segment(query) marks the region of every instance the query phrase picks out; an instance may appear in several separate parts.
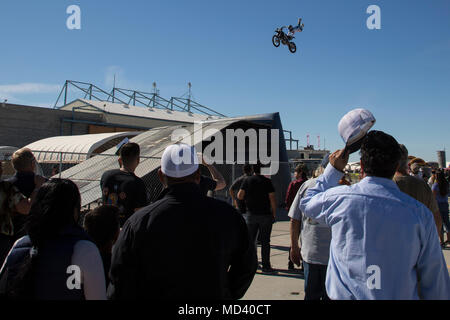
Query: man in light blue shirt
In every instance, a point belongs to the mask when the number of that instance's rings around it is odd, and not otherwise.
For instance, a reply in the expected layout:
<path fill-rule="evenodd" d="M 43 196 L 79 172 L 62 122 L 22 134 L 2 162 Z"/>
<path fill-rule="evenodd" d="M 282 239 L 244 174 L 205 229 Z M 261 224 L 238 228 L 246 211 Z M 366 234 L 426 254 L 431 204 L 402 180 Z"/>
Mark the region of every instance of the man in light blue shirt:
<path fill-rule="evenodd" d="M 323 175 L 318 178 L 315 187 L 310 189 L 300 203 L 300 209 L 306 215 L 330 226 L 332 231 L 332 238 L 326 280 L 327 295 L 332 299 L 417 299 L 421 298 L 426 299 L 450 299 L 450 280 L 445 261 L 440 246 L 432 213 L 421 203 L 400 191 L 392 178 L 398 166 L 400 157 L 400 149 L 396 140 L 391 136 L 379 131 L 370 131 L 362 141 L 361 150 L 361 169 L 364 173 L 364 180 L 351 186 L 338 186 L 338 182 L 343 175 L 343 170 L 348 160 L 348 153 L 344 150 L 339 150 L 330 155 L 330 161 Z"/>

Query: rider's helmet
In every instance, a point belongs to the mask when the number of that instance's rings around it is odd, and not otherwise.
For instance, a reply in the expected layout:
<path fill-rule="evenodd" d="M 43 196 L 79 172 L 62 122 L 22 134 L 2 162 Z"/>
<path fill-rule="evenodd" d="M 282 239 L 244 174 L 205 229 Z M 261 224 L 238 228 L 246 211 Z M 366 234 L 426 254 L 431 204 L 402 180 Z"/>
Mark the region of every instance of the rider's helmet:
<path fill-rule="evenodd" d="M 293 26 L 291 25 L 288 26 L 289 31 L 291 31 L 293 28 Z"/>

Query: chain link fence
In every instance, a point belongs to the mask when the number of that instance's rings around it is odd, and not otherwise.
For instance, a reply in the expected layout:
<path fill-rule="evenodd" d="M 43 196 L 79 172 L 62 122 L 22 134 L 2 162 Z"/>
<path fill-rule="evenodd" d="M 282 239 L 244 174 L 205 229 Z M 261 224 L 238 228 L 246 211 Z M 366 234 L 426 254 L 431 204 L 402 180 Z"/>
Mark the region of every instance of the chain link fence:
<path fill-rule="evenodd" d="M 100 183 L 103 173 L 109 169 L 119 169 L 118 155 L 114 154 L 92 154 L 69 152 L 32 151 L 39 165 L 36 170 L 38 174 L 42 175 L 47 178 L 66 178 L 75 182 L 78 186 L 81 194 L 83 207 L 94 207 L 101 203 L 101 192 Z M 139 165 L 135 172 L 136 175 L 142 178 L 147 188 L 148 197 L 152 202 L 157 198 L 162 189 L 162 185 L 159 180 L 157 174 L 157 170 L 160 165 L 160 158 L 141 156 Z"/>
<path fill-rule="evenodd" d="M 119 169 L 118 156 L 114 154 L 87 154 L 68 152 L 59 152 L 33 151 L 39 165 L 38 173 L 48 178 L 68 178 L 75 182 L 79 187 L 82 198 L 82 203 L 85 208 L 91 208 L 97 206 L 101 201 L 101 195 L 100 182 L 102 174 L 106 171 L 112 169 Z M 136 175 L 142 178 L 146 186 L 148 198 L 150 202 L 155 201 L 163 190 L 163 186 L 159 180 L 157 172 L 160 166 L 160 158 L 141 156 L 140 163 L 135 172 Z M 226 186 L 224 189 L 209 193 L 209 196 L 231 203 L 231 198 L 228 191 L 233 182 L 239 177 L 243 175 L 243 164 L 215 164 L 214 167 L 221 173 L 225 180 Z M 281 208 L 283 204 L 287 185 L 280 187 L 274 179 L 274 185 L 276 190 L 278 202 Z M 293 164 L 285 162 L 279 162 L 280 170 L 283 166 L 288 169 L 292 176 L 295 167 Z M 201 174 L 207 176 L 212 177 L 206 166 L 201 165 Z"/>

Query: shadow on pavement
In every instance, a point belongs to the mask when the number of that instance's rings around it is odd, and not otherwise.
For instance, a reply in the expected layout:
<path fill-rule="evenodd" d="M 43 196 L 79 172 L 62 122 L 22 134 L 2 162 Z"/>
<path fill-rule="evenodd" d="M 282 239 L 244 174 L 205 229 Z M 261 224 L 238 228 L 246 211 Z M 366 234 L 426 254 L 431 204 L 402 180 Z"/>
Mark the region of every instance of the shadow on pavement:
<path fill-rule="evenodd" d="M 266 276 L 270 276 L 283 277 L 300 279 L 304 279 L 304 274 L 299 272 L 299 269 L 295 270 L 275 269 L 275 268 L 273 269 L 277 272 L 275 273 L 265 273 L 260 270 L 257 271 L 257 274 Z"/>
<path fill-rule="evenodd" d="M 279 207 L 278 209 L 277 207 L 276 220 L 280 222 L 281 221 L 290 221 L 290 219 L 288 215 L 288 213 L 286 209 L 282 208 Z"/>
<path fill-rule="evenodd" d="M 289 246 L 283 246 L 275 245 L 271 245 L 271 249 L 275 249 L 277 250 L 289 252 L 290 248 Z"/>

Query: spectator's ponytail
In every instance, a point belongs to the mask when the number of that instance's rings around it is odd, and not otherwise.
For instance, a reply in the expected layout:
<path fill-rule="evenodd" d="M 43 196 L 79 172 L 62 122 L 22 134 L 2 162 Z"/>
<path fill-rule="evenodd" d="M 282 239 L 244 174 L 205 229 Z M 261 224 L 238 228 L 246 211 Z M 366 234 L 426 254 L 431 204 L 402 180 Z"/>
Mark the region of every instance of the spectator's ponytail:
<path fill-rule="evenodd" d="M 439 189 L 439 192 L 441 196 L 446 196 L 449 192 L 449 184 L 446 180 L 443 172 L 442 171 L 438 171 L 436 174 L 436 181 L 438 185 Z"/>

